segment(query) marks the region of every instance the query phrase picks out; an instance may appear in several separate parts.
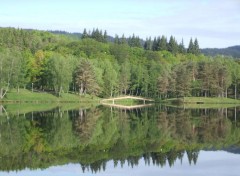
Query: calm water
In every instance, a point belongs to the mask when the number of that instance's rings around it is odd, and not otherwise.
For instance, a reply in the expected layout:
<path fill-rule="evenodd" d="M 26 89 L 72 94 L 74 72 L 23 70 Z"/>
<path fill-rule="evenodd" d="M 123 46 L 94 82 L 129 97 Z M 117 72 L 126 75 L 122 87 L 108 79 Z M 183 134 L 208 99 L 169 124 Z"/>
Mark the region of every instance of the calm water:
<path fill-rule="evenodd" d="M 230 175 L 235 176 L 239 175 L 240 163 L 240 108 L 204 109 L 193 109 L 171 108 L 159 105 L 140 109 L 126 110 L 100 106 L 98 107 L 86 108 L 75 106 L 74 108 L 69 105 L 55 108 L 50 110 L 40 111 L 35 107 L 25 107 L 8 105 L 0 108 L 0 176 L 9 176 L 14 175 L 18 176 L 39 175 L 61 176 L 98 175 L 125 175 L 129 176 L 142 175 L 211 175 Z"/>

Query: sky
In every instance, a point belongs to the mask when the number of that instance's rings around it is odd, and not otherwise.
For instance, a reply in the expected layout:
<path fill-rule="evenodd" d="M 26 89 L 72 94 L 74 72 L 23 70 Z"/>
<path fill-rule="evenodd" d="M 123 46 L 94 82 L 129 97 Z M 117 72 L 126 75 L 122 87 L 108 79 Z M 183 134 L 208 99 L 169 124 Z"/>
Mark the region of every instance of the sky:
<path fill-rule="evenodd" d="M 172 34 L 180 43 L 183 38 L 185 46 L 188 47 L 190 38 L 197 38 L 201 48 L 222 48 L 235 45 L 240 45 L 240 0 L 117 0 L 29 0 L 0 0 L 0 27 L 10 27 L 45 30 L 63 30 L 69 32 L 78 32 L 82 33 L 84 28 L 88 30 L 97 29 L 106 30 L 108 35 L 115 36 L 117 33 L 120 37 L 123 33 L 127 38 L 134 33 L 141 38 L 160 36 L 164 35 L 169 39 Z"/>

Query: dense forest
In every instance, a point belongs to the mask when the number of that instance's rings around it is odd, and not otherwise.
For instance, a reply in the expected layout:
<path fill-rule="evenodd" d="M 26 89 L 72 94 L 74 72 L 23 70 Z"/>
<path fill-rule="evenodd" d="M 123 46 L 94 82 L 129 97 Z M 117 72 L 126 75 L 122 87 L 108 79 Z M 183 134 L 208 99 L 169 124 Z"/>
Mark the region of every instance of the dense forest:
<path fill-rule="evenodd" d="M 191 39 L 187 48 L 182 40 L 179 44 L 172 35 L 168 40 L 166 36 L 158 36 L 153 39 L 148 38 L 144 41 L 134 34 L 127 38 L 123 35 L 120 38 L 117 34 L 113 39 L 109 37 L 106 32 L 95 28 L 91 31 L 84 30 L 81 35 L 71 35 L 60 31 L 55 33 L 51 32 L 34 30 L 28 30 L 9 28 L 0 28 L 0 100 L 7 96 L 8 91 L 14 88 L 20 91 L 24 88 L 40 91 L 46 91 L 51 92 L 58 96 L 63 92 L 79 94 L 92 94 L 102 97 L 116 96 L 122 94 L 127 94 L 157 98 L 163 98 L 189 96 L 217 96 L 238 98 L 240 78 L 240 66 L 238 61 L 224 56 L 205 56 L 200 53 L 199 45 L 197 39 Z"/>

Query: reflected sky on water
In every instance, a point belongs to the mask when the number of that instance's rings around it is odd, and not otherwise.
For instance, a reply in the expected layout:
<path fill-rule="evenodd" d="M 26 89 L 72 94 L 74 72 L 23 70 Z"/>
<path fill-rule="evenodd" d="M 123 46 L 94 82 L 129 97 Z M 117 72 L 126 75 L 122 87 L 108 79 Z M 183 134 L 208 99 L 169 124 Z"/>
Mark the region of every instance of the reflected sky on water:
<path fill-rule="evenodd" d="M 219 176 L 239 176 L 240 162 L 240 155 L 227 152 L 223 151 L 201 151 L 199 155 L 198 161 L 196 165 L 192 164 L 190 165 L 187 157 L 185 153 L 182 164 L 180 160 L 176 161 L 173 167 L 166 166 L 162 167 L 150 164 L 151 165 L 146 165 L 143 159 L 140 160 L 138 166 L 134 166 L 133 168 L 126 163 L 125 163 L 122 168 L 119 164 L 116 168 L 113 164 L 113 161 L 109 161 L 107 164 L 106 170 L 95 173 L 86 170 L 83 174 L 82 169 L 79 164 L 69 164 L 61 166 L 53 166 L 47 169 L 43 170 L 31 170 L 27 169 L 22 171 L 16 172 L 10 172 L 8 173 L 4 172 L 0 172 L 0 176 L 38 176 L 42 175 L 55 176 L 89 176 L 93 175 L 100 176 L 123 176 L 121 175 L 130 176 L 134 176 L 136 175 L 141 176 L 152 175 L 150 176 L 166 175 L 170 176 L 173 175 L 184 176 L 189 175 L 200 176 L 204 175 Z"/>

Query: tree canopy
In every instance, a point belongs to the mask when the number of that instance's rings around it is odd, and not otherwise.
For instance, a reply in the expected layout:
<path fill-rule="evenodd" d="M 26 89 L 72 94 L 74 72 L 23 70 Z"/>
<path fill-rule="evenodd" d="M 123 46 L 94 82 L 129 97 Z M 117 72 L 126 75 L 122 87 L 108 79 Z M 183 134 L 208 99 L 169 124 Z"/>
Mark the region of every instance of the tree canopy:
<path fill-rule="evenodd" d="M 94 94 L 102 97 L 113 96 L 124 94 L 147 96 L 155 98 L 164 98 L 184 96 L 220 96 L 238 98 L 239 94 L 240 75 L 237 70 L 240 70 L 239 62 L 228 57 L 220 56 L 211 57 L 200 54 L 199 44 L 197 39 L 191 39 L 187 48 L 185 48 L 183 39 L 179 44 L 173 35 L 168 41 L 165 35 L 153 38 L 153 40 L 149 37 L 145 42 L 134 34 L 127 39 L 123 34 L 121 38 L 117 35 L 110 41 L 106 31 L 96 29 L 88 32 L 85 28 L 81 38 L 70 37 L 69 33 L 52 33 L 43 31 L 8 28 L 0 28 L 0 98 L 3 99 L 10 88 L 25 88 L 43 91 L 52 91 L 59 95 L 63 92 L 68 92 L 84 94 Z"/>

